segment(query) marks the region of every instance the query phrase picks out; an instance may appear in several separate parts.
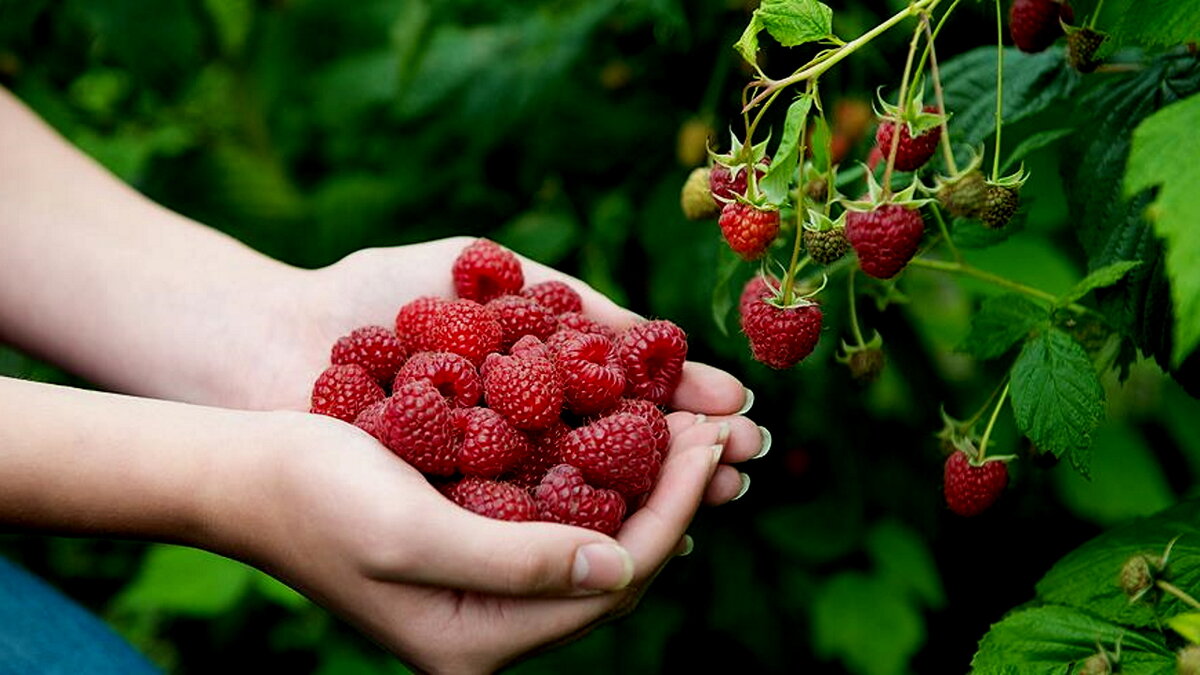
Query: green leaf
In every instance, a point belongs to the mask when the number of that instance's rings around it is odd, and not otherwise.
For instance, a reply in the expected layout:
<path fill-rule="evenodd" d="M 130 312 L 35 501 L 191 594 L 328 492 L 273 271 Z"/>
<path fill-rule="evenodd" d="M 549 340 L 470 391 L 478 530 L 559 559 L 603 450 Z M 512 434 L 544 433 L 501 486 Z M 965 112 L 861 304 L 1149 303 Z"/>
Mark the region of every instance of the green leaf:
<path fill-rule="evenodd" d="M 1087 452 L 1091 444 L 1091 433 L 1104 417 L 1104 392 L 1092 363 L 1085 351 L 1070 335 L 1054 327 L 1026 342 L 1011 370 L 1011 393 L 1017 427 L 1039 448 L 1060 457 L 1065 455 L 1080 472 L 1087 476 L 1088 470 Z"/>
<path fill-rule="evenodd" d="M 1102 525 L 1113 525 L 1158 512 L 1174 503 L 1174 496 L 1160 465 L 1141 435 L 1127 425 L 1109 424 L 1097 431 L 1091 454 L 1091 480 L 1086 480 L 1064 465 L 1055 468 L 1054 474 L 1061 499 L 1072 511 L 1084 518 Z"/>
<path fill-rule="evenodd" d="M 582 236 L 582 229 L 576 218 L 568 211 L 560 209 L 538 209 L 523 213 L 507 223 L 491 235 L 497 241 L 505 246 L 544 264 L 553 265 L 559 264 L 578 244 Z"/>
<path fill-rule="evenodd" d="M 832 498 L 808 504 L 781 506 L 764 512 L 755 522 L 760 535 L 782 553 L 803 561 L 815 563 L 829 562 L 847 554 L 853 550 L 860 537 L 860 525 L 855 515 L 849 512 L 840 501 Z"/>
<path fill-rule="evenodd" d="M 1036 151 L 1049 146 L 1075 132 L 1074 128 L 1058 128 L 1037 132 L 1023 139 L 1003 163 L 1000 172 L 1003 175 L 1027 156 Z"/>
<path fill-rule="evenodd" d="M 716 282 L 713 288 L 711 310 L 713 319 L 722 335 L 729 336 L 728 321 L 729 315 L 735 303 L 735 290 L 732 285 L 732 280 L 741 263 L 741 259 L 726 246 L 720 246 L 718 250 L 719 261 L 716 273 Z"/>
<path fill-rule="evenodd" d="M 1038 598 L 1045 602 L 1076 607 L 1107 620 L 1134 627 L 1157 627 L 1162 618 L 1190 610 L 1183 602 L 1168 594 L 1151 593 L 1150 601 L 1131 603 L 1119 583 L 1120 573 L 1127 560 L 1136 555 L 1145 554 L 1160 557 L 1168 544 L 1178 537 L 1171 551 L 1166 579 L 1192 595 L 1200 593 L 1200 501 L 1191 500 L 1180 504 L 1149 518 L 1137 520 L 1104 533 L 1071 552 L 1056 563 L 1036 586 Z"/>
<path fill-rule="evenodd" d="M 1142 261 L 1119 261 L 1105 266 L 1093 271 L 1059 299 L 1062 304 L 1070 304 L 1081 298 L 1089 292 L 1098 288 L 1104 288 L 1114 285 L 1120 281 L 1132 270 L 1141 265 Z"/>
<path fill-rule="evenodd" d="M 755 11 L 768 33 L 786 48 L 824 39 L 832 34 L 832 8 L 816 0 L 762 0 L 760 7 Z"/>
<path fill-rule="evenodd" d="M 916 606 L 895 587 L 881 579 L 856 572 L 846 572 L 833 577 L 819 590 L 812 606 L 812 640 L 817 656 L 824 659 L 840 658 L 850 671 L 864 675 L 898 675 L 907 672 L 909 661 L 925 639 L 924 621 Z"/>
<path fill-rule="evenodd" d="M 778 205 L 784 203 L 788 195 L 788 188 L 792 181 L 796 168 L 808 115 L 812 104 L 812 97 L 804 93 L 789 106 L 785 120 L 783 132 L 771 165 L 759 184 L 769 202 Z"/>
<path fill-rule="evenodd" d="M 823 115 L 815 120 L 811 144 L 812 166 L 818 173 L 825 174 L 830 168 L 831 157 L 830 152 L 830 145 L 832 137 L 832 130 Z"/>
<path fill-rule="evenodd" d="M 1050 317 L 1047 309 L 1022 296 L 1015 294 L 1005 294 L 986 298 L 972 318 L 970 329 L 960 349 L 978 359 L 989 359 L 1001 356 L 1040 325 L 1047 323 Z"/>
<path fill-rule="evenodd" d="M 269 600 L 291 610 L 300 610 L 311 605 L 307 598 L 290 587 L 264 573 L 254 570 L 254 586 L 256 590 Z"/>
<path fill-rule="evenodd" d="M 204 5 L 212 20 L 223 53 L 231 56 L 240 54 L 244 47 L 248 38 L 253 20 L 255 9 L 253 0 L 204 0 Z"/>
<path fill-rule="evenodd" d="M 1115 45 L 1172 46 L 1200 40 L 1200 0 L 1117 0 L 1105 8 L 1105 17 L 1116 17 L 1110 25 L 1099 24 L 1110 36 Z"/>
<path fill-rule="evenodd" d="M 1187 640 L 1192 643 L 1200 643 L 1200 612 L 1189 612 L 1169 618 L 1166 622 L 1170 627 Z"/>
<path fill-rule="evenodd" d="M 1200 167 L 1196 166 L 1195 157 L 1200 156 L 1200 142 L 1195 133 L 1200 126 L 1200 95 L 1192 97 L 1164 108 L 1142 122 L 1135 131 L 1125 177 L 1125 193 L 1130 196 L 1151 187 L 1159 187 L 1157 197 L 1147 212 L 1156 232 L 1166 241 L 1166 269 L 1170 282 L 1175 318 L 1173 361 L 1176 366 L 1200 344 L 1200 270 L 1194 263 L 1200 256 L 1200 230 L 1195 226 L 1200 217 Z"/>
<path fill-rule="evenodd" d="M 117 611 L 160 611 L 199 616 L 213 616 L 227 611 L 241 598 L 251 581 L 253 570 L 241 563 L 193 548 L 155 544 L 149 549 L 138 574 L 113 601 Z"/>
<path fill-rule="evenodd" d="M 972 661 L 972 673 L 979 675 L 998 673 L 1029 675 L 1057 675 L 1076 671 L 1075 666 L 1103 648 L 1110 653 L 1115 652 L 1119 640 L 1121 673 L 1152 673 L 1173 672 L 1175 656 L 1158 634 L 1136 632 L 1070 607 L 1046 606 L 1017 611 L 993 626 L 980 642 L 979 649 Z"/>
<path fill-rule="evenodd" d="M 758 34 L 764 29 L 764 25 L 758 12 L 756 10 L 752 15 L 749 23 L 740 38 L 734 45 L 735 50 L 739 53 L 746 62 L 750 64 L 756 64 L 757 54 L 759 47 Z"/>
<path fill-rule="evenodd" d="M 912 593 L 914 597 L 933 610 L 945 605 L 945 597 L 937 566 L 926 544 L 917 533 L 899 522 L 884 520 L 875 525 L 867 535 L 866 547 L 872 558 L 880 577 L 896 587 Z"/>

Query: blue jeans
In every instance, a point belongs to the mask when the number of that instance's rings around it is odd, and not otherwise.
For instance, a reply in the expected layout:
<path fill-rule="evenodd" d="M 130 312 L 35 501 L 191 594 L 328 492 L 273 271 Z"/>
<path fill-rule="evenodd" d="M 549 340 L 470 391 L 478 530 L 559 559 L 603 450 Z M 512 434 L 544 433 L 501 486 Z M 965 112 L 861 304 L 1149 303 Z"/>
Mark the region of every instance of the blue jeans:
<path fill-rule="evenodd" d="M 116 675 L 138 675 L 160 673 L 157 669 L 97 617 L 39 579 L 0 557 L 0 675 Z"/>

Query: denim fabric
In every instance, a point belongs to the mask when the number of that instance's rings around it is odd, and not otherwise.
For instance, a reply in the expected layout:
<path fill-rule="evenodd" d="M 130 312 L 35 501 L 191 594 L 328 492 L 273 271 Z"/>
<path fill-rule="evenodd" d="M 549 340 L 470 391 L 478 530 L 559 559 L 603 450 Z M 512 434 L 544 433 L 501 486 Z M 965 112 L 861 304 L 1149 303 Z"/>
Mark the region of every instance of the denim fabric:
<path fill-rule="evenodd" d="M 0 557 L 0 675 L 138 675 L 160 673 L 157 669 L 98 618 L 39 579 Z"/>

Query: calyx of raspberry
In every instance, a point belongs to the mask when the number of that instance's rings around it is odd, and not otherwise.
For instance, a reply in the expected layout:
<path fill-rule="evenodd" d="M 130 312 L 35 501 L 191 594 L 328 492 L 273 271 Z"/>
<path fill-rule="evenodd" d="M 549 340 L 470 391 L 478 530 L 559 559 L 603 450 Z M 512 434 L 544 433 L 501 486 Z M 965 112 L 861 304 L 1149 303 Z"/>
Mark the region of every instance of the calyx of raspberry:
<path fill-rule="evenodd" d="M 854 380 L 862 382 L 869 382 L 878 378 L 885 366 L 885 358 L 882 350 L 883 342 L 881 335 L 876 331 L 871 339 L 864 344 L 851 345 L 843 340 L 841 344 L 841 350 L 835 357 L 838 362 L 848 367 Z"/>
<path fill-rule="evenodd" d="M 805 230 L 813 232 L 825 232 L 845 227 L 846 211 L 841 212 L 836 218 L 830 218 L 827 214 L 822 211 L 814 209 L 809 209 L 808 214 L 803 224 Z"/>
<path fill-rule="evenodd" d="M 916 138 L 931 129 L 940 126 L 942 122 L 949 119 L 949 115 L 942 115 L 938 113 L 926 111 L 922 93 L 924 84 L 918 80 L 912 84 L 917 93 L 903 107 L 891 104 L 883 99 L 881 94 L 877 94 L 876 113 L 882 121 L 906 124 L 910 138 Z"/>
<path fill-rule="evenodd" d="M 996 179 L 987 181 L 987 185 L 1007 188 L 1015 191 L 1020 189 L 1028 179 L 1030 174 L 1024 168 L 1023 163 L 1016 172 Z"/>
<path fill-rule="evenodd" d="M 898 192 L 886 194 L 870 170 L 866 170 L 866 175 L 868 186 L 868 192 L 866 199 L 852 200 L 842 200 L 841 203 L 848 211 L 871 212 L 885 205 L 897 205 L 915 210 L 935 200 L 927 198 L 918 198 L 915 193 L 919 187 L 923 187 L 919 180 L 915 176 L 909 186 Z"/>
<path fill-rule="evenodd" d="M 755 171 L 749 171 L 749 167 L 755 167 L 764 170 L 769 163 L 766 152 L 769 139 L 750 146 L 745 146 L 731 130 L 731 146 L 729 152 L 724 154 L 718 154 L 710 149 L 709 153 L 712 163 L 726 168 L 729 172 L 731 181 L 736 181 L 742 172 L 746 171 L 746 195 L 751 203 L 761 206 L 762 196 L 757 184 L 758 178 Z M 713 196 L 720 202 L 726 198 L 719 196 Z"/>

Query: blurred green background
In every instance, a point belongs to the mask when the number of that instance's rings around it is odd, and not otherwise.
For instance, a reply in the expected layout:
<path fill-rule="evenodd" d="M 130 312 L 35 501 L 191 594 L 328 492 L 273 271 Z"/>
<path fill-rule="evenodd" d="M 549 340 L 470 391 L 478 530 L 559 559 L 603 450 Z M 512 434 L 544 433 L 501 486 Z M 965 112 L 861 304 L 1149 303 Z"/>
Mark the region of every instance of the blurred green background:
<path fill-rule="evenodd" d="M 711 318 L 712 291 L 725 256 L 716 223 L 688 223 L 679 212 L 678 191 L 690 169 L 704 162 L 705 138 L 723 149 L 746 75 L 731 48 L 756 3 L 731 0 L 438 0 L 0 0 L 0 81 L 89 154 L 150 197 L 293 264 L 321 267 L 357 249 L 461 234 L 484 235 L 577 276 L 645 315 L 669 318 L 689 331 L 693 357 L 736 372 L 758 395 L 752 416 L 775 434 L 772 453 L 749 468 L 754 484 L 744 500 L 701 513 L 693 528 L 696 552 L 669 565 L 632 615 L 514 668 L 516 672 L 844 672 L 868 674 L 965 672 L 978 640 L 1009 608 L 1032 596 L 1033 584 L 1055 560 L 1105 527 L 1160 509 L 1190 494 L 1200 468 L 1200 440 L 1191 424 L 1200 407 L 1150 363 L 1137 363 L 1123 387 L 1108 379 L 1109 421 L 1097 434 L 1092 481 L 1035 460 L 1004 414 L 995 437 L 1002 451 L 1020 455 L 1008 492 L 991 512 L 970 521 L 949 514 L 941 497 L 940 407 L 961 420 L 983 404 L 1003 370 L 957 354 L 972 309 L 990 289 L 916 270 L 905 276 L 907 303 L 882 312 L 860 301 L 860 319 L 884 335 L 889 365 L 879 382 L 860 387 L 832 357 L 848 333 L 845 293 L 825 293 L 826 328 L 819 350 L 797 369 L 780 374 L 753 363 L 736 328 L 724 334 Z M 174 673 L 202 673 L 268 661 L 278 672 L 385 673 L 405 670 L 321 609 L 260 573 L 199 551 L 136 543 L 4 534 L 0 550 L 98 612 L 150 657 Z M 1001 245 L 968 253 L 973 263 L 1054 292 L 1065 290 L 1086 271 L 1069 225 L 1053 148 L 1026 159 L 1036 178 L 1022 192 L 1030 206 L 1023 230 Z M 870 101 L 877 86 L 897 81 L 905 36 L 895 32 L 850 59 L 822 79 L 824 100 Z M 835 6 L 837 33 L 855 36 L 903 4 L 875 0 Z M 0 349 L 0 373 L 55 382 L 79 382 L 15 351 Z M 943 61 L 986 42 L 986 37 L 951 29 L 937 46 Z M 767 72 L 785 73 L 804 56 L 766 49 Z M 953 18 L 960 26 L 983 25 L 988 16 L 971 2 Z M 869 141 L 862 141 L 851 157 L 864 158 Z"/>

